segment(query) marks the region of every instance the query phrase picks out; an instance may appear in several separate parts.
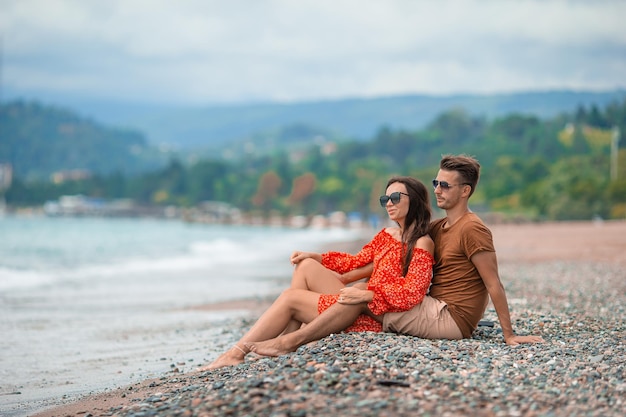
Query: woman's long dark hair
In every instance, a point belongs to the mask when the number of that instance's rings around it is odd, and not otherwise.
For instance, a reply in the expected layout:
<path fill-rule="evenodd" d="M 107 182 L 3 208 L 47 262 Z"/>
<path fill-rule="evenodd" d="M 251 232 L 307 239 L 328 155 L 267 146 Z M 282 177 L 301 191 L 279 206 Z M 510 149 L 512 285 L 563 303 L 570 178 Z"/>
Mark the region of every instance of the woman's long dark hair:
<path fill-rule="evenodd" d="M 428 234 L 429 226 L 431 219 L 431 208 L 429 194 L 428 190 L 424 184 L 415 178 L 404 176 L 398 176 L 390 178 L 385 189 L 386 190 L 392 183 L 401 183 L 405 185 L 410 202 L 408 212 L 405 221 L 405 226 L 402 232 L 402 243 L 407 243 L 407 250 L 404 255 L 403 266 L 403 275 L 406 276 L 413 253 L 414 248 L 417 240 L 421 237 Z"/>

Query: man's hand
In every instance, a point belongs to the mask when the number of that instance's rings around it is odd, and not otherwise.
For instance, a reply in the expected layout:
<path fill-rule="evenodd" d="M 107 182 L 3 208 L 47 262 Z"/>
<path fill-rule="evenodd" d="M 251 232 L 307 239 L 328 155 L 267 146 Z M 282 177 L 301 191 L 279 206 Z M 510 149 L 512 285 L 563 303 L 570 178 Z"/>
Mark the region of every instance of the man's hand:
<path fill-rule="evenodd" d="M 523 336 L 513 335 L 513 336 L 506 338 L 505 339 L 506 344 L 512 346 L 516 346 L 520 344 L 537 343 L 542 343 L 545 341 L 539 336 Z"/>

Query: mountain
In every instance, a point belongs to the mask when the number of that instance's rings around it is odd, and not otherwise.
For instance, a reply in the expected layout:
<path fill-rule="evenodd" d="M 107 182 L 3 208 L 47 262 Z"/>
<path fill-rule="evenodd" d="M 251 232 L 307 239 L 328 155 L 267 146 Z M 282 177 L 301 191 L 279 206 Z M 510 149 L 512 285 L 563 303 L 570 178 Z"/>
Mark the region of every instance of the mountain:
<path fill-rule="evenodd" d="M 167 157 L 148 144 L 143 134 L 138 131 L 110 127 L 81 116 L 70 110 L 33 102 L 17 101 L 0 105 L 0 164 L 10 164 L 16 176 L 26 180 L 47 179 L 53 174 L 70 177 L 117 173 L 135 174 L 155 169 L 164 165 Z"/>
<path fill-rule="evenodd" d="M 384 125 L 395 129 L 417 130 L 424 127 L 441 113 L 450 109 L 463 108 L 472 116 L 482 116 L 489 119 L 513 113 L 533 115 L 542 118 L 550 118 L 562 113 L 573 113 L 580 106 L 590 107 L 594 105 L 601 108 L 612 102 L 621 101 L 626 98 L 626 89 L 602 92 L 580 91 L 552 91 L 483 95 L 453 95 L 445 96 L 411 95 L 325 101 L 286 103 L 265 103 L 187 107 L 148 105 L 94 101 L 75 102 L 73 106 L 76 111 L 108 124 L 125 127 L 143 132 L 150 143 L 186 150 L 197 148 L 219 148 L 234 141 L 244 142 L 260 132 L 270 132 L 289 125 L 306 125 L 314 129 L 327 131 L 336 138 L 368 140 Z"/>
<path fill-rule="evenodd" d="M 509 115 L 513 113 L 531 115 L 547 119 L 563 113 L 574 114 L 579 106 L 602 109 L 612 102 L 623 102 L 626 98 L 626 90 L 609 92 L 536 92 L 489 95 L 422 96 L 417 95 L 298 103 L 266 103 L 188 108 L 103 102 L 77 103 L 68 107 L 20 101 L 0 105 L 0 163 L 12 163 L 16 174 L 24 179 L 44 178 L 55 172 L 67 170 L 84 170 L 100 174 L 118 173 L 135 174 L 161 167 L 168 161 L 172 150 L 185 161 L 204 159 L 237 159 L 242 156 L 272 153 L 277 149 L 295 151 L 307 149 L 310 144 L 351 139 L 371 141 L 382 127 L 414 131 L 421 130 L 437 122 L 437 117 L 450 110 L 462 108 L 469 117 L 481 116 L 487 119 Z"/>

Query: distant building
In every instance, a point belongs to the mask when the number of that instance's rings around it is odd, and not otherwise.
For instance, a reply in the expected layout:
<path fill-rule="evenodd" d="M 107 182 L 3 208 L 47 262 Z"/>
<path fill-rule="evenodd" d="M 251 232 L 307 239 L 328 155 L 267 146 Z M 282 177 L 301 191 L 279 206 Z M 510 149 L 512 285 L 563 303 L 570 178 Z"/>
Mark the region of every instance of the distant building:
<path fill-rule="evenodd" d="M 163 217 L 167 217 L 165 209 L 158 207 L 145 207 L 137 206 L 131 199 L 118 199 L 110 200 L 99 198 L 88 197 L 83 195 L 65 195 L 56 200 L 47 201 L 43 206 L 44 213 L 49 216 L 88 216 L 111 217 L 136 217 L 140 216 Z"/>
<path fill-rule="evenodd" d="M 68 181 L 74 181 L 87 179 L 92 177 L 91 172 L 87 170 L 75 169 L 77 170 L 72 170 L 60 171 L 53 173 L 51 177 L 53 183 L 58 184 Z"/>
<path fill-rule="evenodd" d="M 12 181 L 12 174 L 13 172 L 12 165 L 7 163 L 0 163 L 0 191 L 6 190 L 11 187 Z"/>
<path fill-rule="evenodd" d="M 240 224 L 242 220 L 242 214 L 240 210 L 230 204 L 218 201 L 205 201 L 200 203 L 195 207 L 187 211 L 184 215 L 184 220 L 190 222 L 209 223 L 232 224 Z"/>
<path fill-rule="evenodd" d="M 102 209 L 104 205 L 104 200 L 91 198 L 81 195 L 67 195 L 65 196 L 61 196 L 58 201 L 47 201 L 43 207 L 45 213 L 50 216 L 67 215 L 71 216 L 75 215 L 98 214 Z"/>

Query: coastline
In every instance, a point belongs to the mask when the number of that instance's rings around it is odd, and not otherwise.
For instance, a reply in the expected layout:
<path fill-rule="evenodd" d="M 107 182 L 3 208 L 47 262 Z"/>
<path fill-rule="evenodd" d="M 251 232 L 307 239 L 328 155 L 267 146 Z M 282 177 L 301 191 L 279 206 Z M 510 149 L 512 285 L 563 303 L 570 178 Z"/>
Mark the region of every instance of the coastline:
<path fill-rule="evenodd" d="M 514 327 L 519 333 L 541 334 L 547 341 L 541 345 L 512 348 L 501 343 L 499 327 L 479 329 L 472 339 L 461 341 L 430 341 L 395 335 L 366 334 L 334 335 L 299 349 L 297 353 L 278 358 L 251 358 L 243 366 L 204 373 L 171 371 L 129 386 L 113 387 L 78 399 L 62 398 L 54 406 L 40 411 L 35 416 L 98 415 L 207 415 L 241 414 L 270 415 L 271 409 L 293 414 L 314 410 L 342 415 L 410 415 L 421 409 L 441 414 L 512 415 L 614 415 L 622 408 L 626 384 L 623 380 L 623 365 L 626 359 L 623 345 L 625 280 L 622 268 L 626 263 L 623 252 L 626 247 L 626 221 L 489 225 L 493 233 L 503 281 L 507 289 Z M 191 307 L 205 311 L 247 310 L 246 318 L 233 322 L 230 337 L 237 338 L 274 298 L 245 300 Z M 346 242 L 344 247 L 333 245 L 333 250 L 357 251 L 362 242 Z M 507 384 L 507 378 L 521 385 L 523 395 Z M 332 407 L 328 400 L 340 395 L 352 401 L 335 401 Z M 497 321 L 493 309 L 489 307 L 485 317 Z M 403 365 L 400 357 L 408 354 L 411 358 Z M 508 377 L 498 383 L 498 373 Z M 460 390 L 463 395 L 445 398 Z M 247 395 L 237 395 L 238 390 L 247 391 Z M 391 358 L 385 351 L 396 352 Z M 560 403 L 560 409 L 550 407 Z"/>

